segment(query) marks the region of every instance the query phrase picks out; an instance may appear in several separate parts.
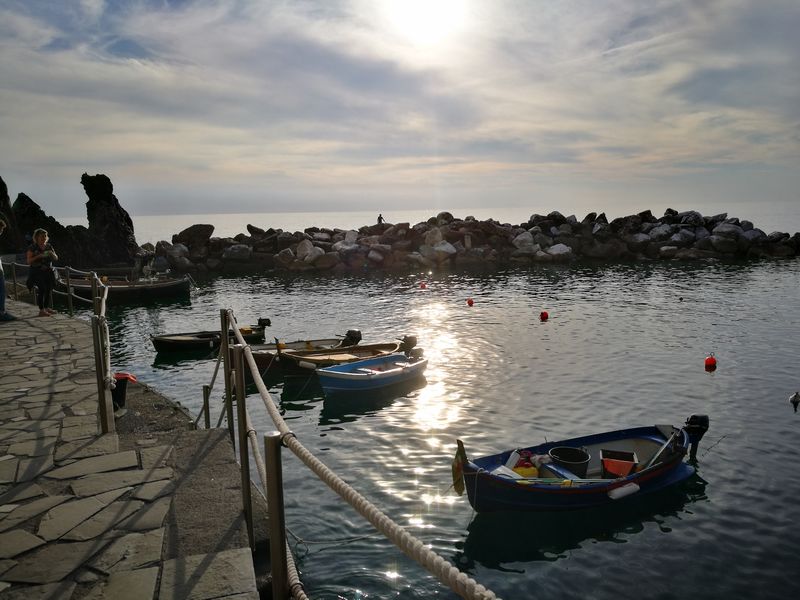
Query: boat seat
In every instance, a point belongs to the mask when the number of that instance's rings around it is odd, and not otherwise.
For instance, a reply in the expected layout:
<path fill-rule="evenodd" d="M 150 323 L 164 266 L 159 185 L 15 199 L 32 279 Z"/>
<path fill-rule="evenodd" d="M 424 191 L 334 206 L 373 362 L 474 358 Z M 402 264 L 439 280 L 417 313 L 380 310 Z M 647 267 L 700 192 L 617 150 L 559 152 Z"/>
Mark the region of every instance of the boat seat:
<path fill-rule="evenodd" d="M 359 359 L 357 355 L 342 353 L 330 353 L 328 354 L 316 354 L 307 358 L 312 359 L 318 361 L 330 360 L 343 361 L 354 361 Z M 299 358 L 303 358 L 302 356 Z"/>
<path fill-rule="evenodd" d="M 381 371 L 373 369 L 367 368 L 358 368 L 357 371 L 367 374 L 377 374 L 381 373 Z"/>
<path fill-rule="evenodd" d="M 548 477 L 548 475 L 542 471 L 549 471 L 553 477 L 559 477 L 564 479 L 575 480 L 580 478 L 570 470 L 554 463 L 541 464 L 539 471 L 539 477 Z"/>

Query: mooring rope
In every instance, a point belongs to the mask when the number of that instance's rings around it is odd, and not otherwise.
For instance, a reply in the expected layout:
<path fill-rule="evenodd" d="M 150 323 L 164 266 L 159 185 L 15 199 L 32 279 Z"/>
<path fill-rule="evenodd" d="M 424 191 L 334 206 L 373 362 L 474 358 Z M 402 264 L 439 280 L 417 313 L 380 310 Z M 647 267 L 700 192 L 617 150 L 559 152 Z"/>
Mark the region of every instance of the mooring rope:
<path fill-rule="evenodd" d="M 490 600 L 497 598 L 495 594 L 461 571 L 409 533 L 338 476 L 307 449 L 303 445 L 285 423 L 261 378 L 250 347 L 246 343 L 238 329 L 233 311 L 229 309 L 227 313 L 233 327 L 238 343 L 244 346 L 244 357 L 252 374 L 254 374 L 254 381 L 267 411 L 281 434 L 281 443 L 288 448 L 327 485 L 354 508 L 376 528 L 405 553 L 435 575 L 439 580 L 461 596 L 469 599 Z"/>

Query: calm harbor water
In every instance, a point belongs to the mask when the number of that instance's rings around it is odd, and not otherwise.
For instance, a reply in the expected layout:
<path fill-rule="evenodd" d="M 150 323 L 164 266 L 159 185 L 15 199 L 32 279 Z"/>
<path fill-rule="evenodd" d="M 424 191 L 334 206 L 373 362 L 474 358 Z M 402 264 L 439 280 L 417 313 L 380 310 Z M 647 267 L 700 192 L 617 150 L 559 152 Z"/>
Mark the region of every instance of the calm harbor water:
<path fill-rule="evenodd" d="M 210 382 L 215 360 L 157 361 L 148 335 L 216 327 L 221 307 L 232 307 L 243 324 L 268 316 L 274 323 L 269 335 L 287 339 L 330 336 L 354 327 L 362 330 L 365 343 L 414 333 L 429 360 L 425 387 L 349 406 L 326 401 L 312 387 L 296 382 L 270 381 L 272 395 L 300 440 L 335 471 L 409 531 L 504 599 L 595 598 L 797 598 L 800 594 L 796 570 L 800 553 L 800 483 L 796 477 L 800 414 L 794 414 L 787 397 L 800 387 L 797 364 L 800 348 L 800 260 L 747 263 L 580 265 L 484 272 L 312 277 L 285 275 L 212 279 L 202 283 L 189 301 L 111 309 L 114 369 L 132 371 L 143 381 L 198 413 L 202 385 Z M 478 515 L 451 488 L 450 463 L 459 437 L 473 456 L 580 434 L 654 423 L 681 423 L 692 413 L 708 413 L 712 423 L 699 451 L 699 476 L 677 489 L 649 498 L 630 498 L 609 509 L 567 514 Z M 388 542 L 287 452 L 284 456 L 287 518 L 304 583 L 312 598 L 455 598 L 452 593 Z M 260 433 L 274 428 L 256 396 L 248 400 Z M 719 359 L 717 372 L 705 373 L 702 361 L 710 351 Z M 219 414 L 220 393 L 214 391 L 214 422 Z M 550 311 L 549 322 L 538 321 L 540 310 Z"/>

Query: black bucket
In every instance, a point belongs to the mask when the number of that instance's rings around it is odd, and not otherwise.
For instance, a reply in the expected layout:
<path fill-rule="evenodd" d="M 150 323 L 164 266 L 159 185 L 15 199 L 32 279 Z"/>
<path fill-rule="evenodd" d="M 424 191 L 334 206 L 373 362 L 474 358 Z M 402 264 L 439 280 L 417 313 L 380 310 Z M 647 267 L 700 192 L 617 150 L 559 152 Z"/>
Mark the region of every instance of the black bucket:
<path fill-rule="evenodd" d="M 118 373 L 114 373 L 115 386 L 111 391 L 112 400 L 114 412 L 125 407 L 126 399 L 127 385 L 129 381 L 136 383 L 137 381 L 136 377 L 129 373 L 122 372 Z"/>
<path fill-rule="evenodd" d="M 587 473 L 588 464 L 590 459 L 590 454 L 585 449 L 581 448 L 562 446 L 551 448 L 548 453 L 554 463 L 569 470 L 579 478 L 585 478 Z"/>

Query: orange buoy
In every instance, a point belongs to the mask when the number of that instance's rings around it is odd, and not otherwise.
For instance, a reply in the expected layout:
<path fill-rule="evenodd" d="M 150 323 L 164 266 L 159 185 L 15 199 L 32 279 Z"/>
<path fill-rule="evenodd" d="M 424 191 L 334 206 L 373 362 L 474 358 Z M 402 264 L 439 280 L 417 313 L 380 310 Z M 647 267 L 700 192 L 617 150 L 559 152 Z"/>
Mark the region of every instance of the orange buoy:
<path fill-rule="evenodd" d="M 427 287 L 426 283 L 424 282 L 420 282 L 419 287 L 421 289 L 426 289 Z"/>
<path fill-rule="evenodd" d="M 466 301 L 467 305 L 471 307 L 473 306 L 474 302 L 472 298 L 468 298 Z"/>
<path fill-rule="evenodd" d="M 549 315 L 547 311 L 541 311 L 539 316 L 541 321 L 544 322 L 548 320 L 549 319 Z"/>
<path fill-rule="evenodd" d="M 706 371 L 714 371 L 717 367 L 717 361 L 712 352 L 710 355 L 705 358 L 704 365 Z"/>

